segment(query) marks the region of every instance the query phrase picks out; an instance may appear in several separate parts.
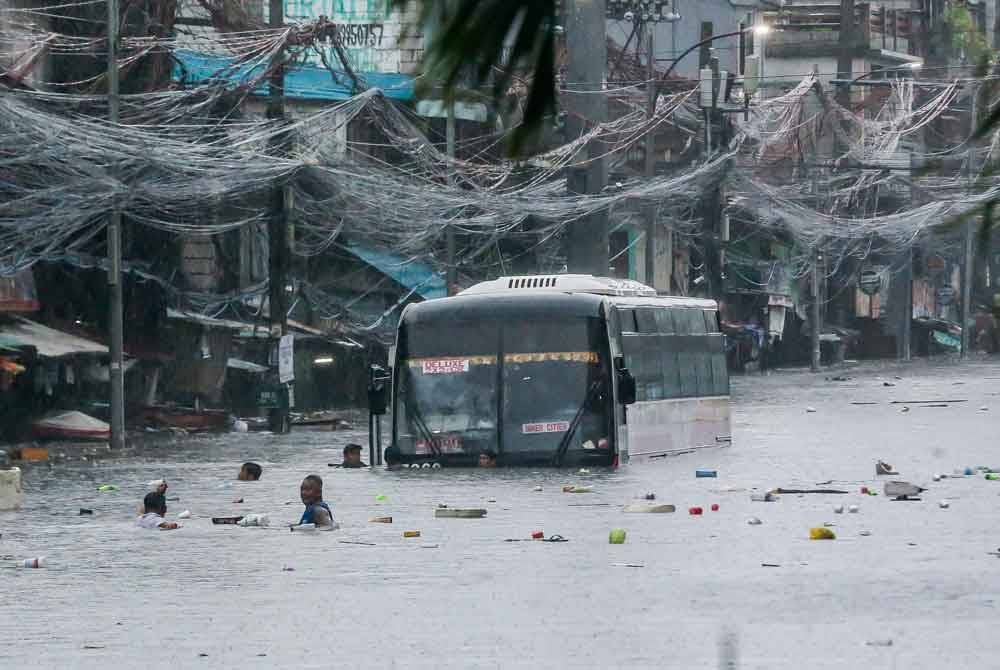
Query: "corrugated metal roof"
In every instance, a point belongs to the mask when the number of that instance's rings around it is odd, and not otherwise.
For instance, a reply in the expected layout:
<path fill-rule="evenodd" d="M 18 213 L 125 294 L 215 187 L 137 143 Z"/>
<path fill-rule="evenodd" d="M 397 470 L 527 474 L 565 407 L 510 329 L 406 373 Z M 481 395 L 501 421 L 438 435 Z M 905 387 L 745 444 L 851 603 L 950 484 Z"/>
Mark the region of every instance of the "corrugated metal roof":
<path fill-rule="evenodd" d="M 0 340 L 11 343 L 16 342 L 17 347 L 34 347 L 40 356 L 52 358 L 84 354 L 108 354 L 108 348 L 104 345 L 67 333 L 53 329 L 22 317 L 14 317 L 12 322 L 5 325 L 0 325 Z"/>

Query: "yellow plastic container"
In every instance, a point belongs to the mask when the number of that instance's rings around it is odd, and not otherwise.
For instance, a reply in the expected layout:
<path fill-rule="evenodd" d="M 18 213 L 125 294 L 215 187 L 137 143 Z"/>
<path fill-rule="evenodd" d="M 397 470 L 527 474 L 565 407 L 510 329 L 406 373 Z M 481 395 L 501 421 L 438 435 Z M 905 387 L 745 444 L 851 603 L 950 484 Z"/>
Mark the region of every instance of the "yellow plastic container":
<path fill-rule="evenodd" d="M 831 540 L 836 539 L 836 537 L 832 530 L 824 527 L 810 528 L 810 540 Z"/>
<path fill-rule="evenodd" d="M 416 538 L 421 536 L 421 532 L 419 531 L 404 531 L 403 535 L 405 539 L 406 538 Z"/>

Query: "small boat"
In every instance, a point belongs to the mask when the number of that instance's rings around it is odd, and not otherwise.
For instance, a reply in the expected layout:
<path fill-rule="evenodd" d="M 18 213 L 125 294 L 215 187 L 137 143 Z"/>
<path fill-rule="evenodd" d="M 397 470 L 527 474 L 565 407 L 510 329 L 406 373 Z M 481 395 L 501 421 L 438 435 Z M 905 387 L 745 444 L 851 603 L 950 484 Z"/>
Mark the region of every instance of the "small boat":
<path fill-rule="evenodd" d="M 107 441 L 110 437 L 110 426 L 105 422 L 78 411 L 56 411 L 47 414 L 32 423 L 33 434 L 39 439 L 80 441 L 78 440 L 97 441 Z"/>

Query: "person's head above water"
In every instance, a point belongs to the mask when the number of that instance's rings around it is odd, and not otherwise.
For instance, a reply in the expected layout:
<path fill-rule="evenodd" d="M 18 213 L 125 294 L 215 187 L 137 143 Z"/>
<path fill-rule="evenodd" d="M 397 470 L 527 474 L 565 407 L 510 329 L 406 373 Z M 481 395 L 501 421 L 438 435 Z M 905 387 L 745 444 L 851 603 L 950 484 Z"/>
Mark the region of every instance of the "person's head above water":
<path fill-rule="evenodd" d="M 143 505 L 145 514 L 154 513 L 165 516 L 167 509 L 165 497 L 161 494 L 157 492 L 149 492 L 144 498 Z"/>
<path fill-rule="evenodd" d="M 252 462 L 247 462 L 242 465 L 238 476 L 238 480 L 243 481 L 258 481 L 262 474 L 262 468 L 259 464 Z"/>
<path fill-rule="evenodd" d="M 389 445 L 384 452 L 384 458 L 387 466 L 399 465 L 401 462 L 401 451 L 394 445 Z"/>
<path fill-rule="evenodd" d="M 480 453 L 479 456 L 478 466 L 482 468 L 494 468 L 497 464 L 497 455 L 491 450 L 485 450 Z"/>
<path fill-rule="evenodd" d="M 323 483 L 321 478 L 317 475 L 312 474 L 305 477 L 300 487 L 300 493 L 301 501 L 306 505 L 314 504 L 322 501 L 323 497 Z"/>
<path fill-rule="evenodd" d="M 349 467 L 363 466 L 361 458 L 362 446 L 354 443 L 348 443 L 343 449 L 343 465 Z"/>

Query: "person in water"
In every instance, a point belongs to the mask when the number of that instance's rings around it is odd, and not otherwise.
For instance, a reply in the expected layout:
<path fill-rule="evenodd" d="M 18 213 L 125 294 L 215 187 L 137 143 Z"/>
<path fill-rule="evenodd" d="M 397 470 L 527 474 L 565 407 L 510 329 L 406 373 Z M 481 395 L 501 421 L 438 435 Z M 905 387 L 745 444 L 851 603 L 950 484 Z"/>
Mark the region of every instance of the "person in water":
<path fill-rule="evenodd" d="M 247 462 L 242 465 L 238 475 L 238 481 L 258 481 L 262 474 L 262 469 L 259 464 L 252 462 Z"/>
<path fill-rule="evenodd" d="M 362 446 L 354 443 L 348 443 L 343 449 L 343 461 L 341 467 L 346 468 L 363 468 L 368 466 L 361 460 Z"/>
<path fill-rule="evenodd" d="M 478 467 L 483 468 L 497 468 L 497 455 L 491 450 L 484 450 L 479 455 Z"/>
<path fill-rule="evenodd" d="M 387 470 L 398 470 L 403 469 L 400 450 L 395 445 L 390 445 L 384 450 L 385 466 Z"/>
<path fill-rule="evenodd" d="M 304 478 L 300 488 L 300 496 L 305 508 L 299 523 L 304 524 L 314 524 L 318 527 L 326 527 L 335 528 L 336 524 L 333 518 L 331 508 L 323 499 L 323 481 L 318 475 L 309 475 Z"/>
<path fill-rule="evenodd" d="M 153 529 L 170 530 L 178 528 L 178 524 L 174 522 L 169 522 L 164 519 L 167 509 L 166 502 L 164 496 L 160 493 L 154 491 L 147 494 L 144 499 L 143 504 L 143 513 L 137 521 L 137 525 L 142 528 L 149 529 Z"/>

